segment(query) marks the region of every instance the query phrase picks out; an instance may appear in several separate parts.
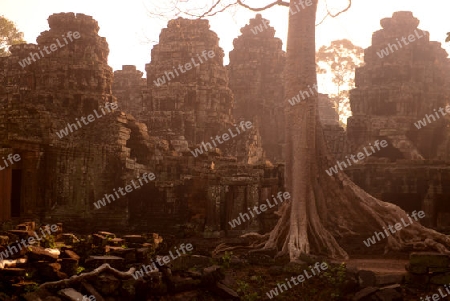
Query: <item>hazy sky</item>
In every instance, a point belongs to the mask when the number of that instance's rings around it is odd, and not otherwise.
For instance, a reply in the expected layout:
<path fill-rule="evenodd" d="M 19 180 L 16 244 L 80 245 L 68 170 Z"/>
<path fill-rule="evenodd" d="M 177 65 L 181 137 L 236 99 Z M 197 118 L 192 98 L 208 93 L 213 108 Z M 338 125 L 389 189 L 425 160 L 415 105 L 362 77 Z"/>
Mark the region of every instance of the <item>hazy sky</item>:
<path fill-rule="evenodd" d="M 2 15 L 15 22 L 20 31 L 24 32 L 26 42 L 36 43 L 36 37 L 43 31 L 48 29 L 47 17 L 53 13 L 66 12 L 82 13 L 93 16 L 99 23 L 101 36 L 106 37 L 110 47 L 109 63 L 114 70 L 121 69 L 121 65 L 136 65 L 139 70 L 145 71 L 145 64 L 150 61 L 150 52 L 153 46 L 157 41 L 161 29 L 165 27 L 169 18 L 158 18 L 148 13 L 164 10 L 169 10 L 171 2 L 176 0 L 128 0 L 124 1 L 114 0 L 103 1 L 98 0 L 0 0 L 0 10 Z M 419 28 L 430 32 L 431 40 L 442 42 L 448 52 L 450 52 L 450 43 L 444 44 L 446 32 L 450 31 L 450 26 L 447 22 L 450 9 L 450 0 L 353 0 L 352 9 L 335 19 L 329 18 L 321 25 L 317 27 L 317 48 L 334 40 L 345 38 L 350 39 L 355 44 L 365 48 L 370 45 L 372 32 L 380 29 L 380 19 L 391 16 L 394 11 L 411 11 L 421 21 Z M 226 52 L 225 62 L 228 62 L 228 54 L 232 47 L 233 39 L 240 35 L 240 28 L 247 24 L 250 18 L 254 17 L 255 13 L 242 8 L 233 8 L 225 12 L 210 18 L 211 29 L 217 33 L 220 38 L 220 45 Z M 276 36 L 282 39 L 285 49 L 289 11 L 287 7 L 275 7 L 262 12 L 263 17 L 270 20 L 270 25 L 276 28 Z M 216 0 L 184 0 L 180 5 L 191 8 L 206 7 Z M 348 0 L 328 0 L 332 12 L 338 11 L 346 6 Z M 248 0 L 244 2 L 253 5 L 269 4 L 272 0 Z M 320 0 L 318 20 L 324 16 L 324 0 Z M 229 2 L 233 0 L 222 0 Z"/>

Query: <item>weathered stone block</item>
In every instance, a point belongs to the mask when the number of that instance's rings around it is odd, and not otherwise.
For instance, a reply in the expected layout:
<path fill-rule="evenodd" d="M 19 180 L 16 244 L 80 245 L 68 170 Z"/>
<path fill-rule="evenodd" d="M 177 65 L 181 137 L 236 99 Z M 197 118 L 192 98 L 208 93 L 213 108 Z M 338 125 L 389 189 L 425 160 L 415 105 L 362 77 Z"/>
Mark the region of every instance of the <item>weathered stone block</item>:
<path fill-rule="evenodd" d="M 181 271 L 196 267 L 200 269 L 206 268 L 206 267 L 210 266 L 211 262 L 212 262 L 212 258 L 204 256 L 196 255 L 187 255 L 176 258 L 175 260 L 171 261 L 171 269 L 174 271 Z"/>
<path fill-rule="evenodd" d="M 79 292 L 72 288 L 67 288 L 62 290 L 61 290 L 57 293 L 61 296 L 65 298 L 70 301 L 78 301 L 83 300 L 83 295 Z"/>
<path fill-rule="evenodd" d="M 449 284 L 450 282 L 450 273 L 446 273 L 444 274 L 431 276 L 430 279 L 430 283 L 434 284 L 439 285 Z"/>
<path fill-rule="evenodd" d="M 409 263 L 407 264 L 406 264 L 405 268 L 408 272 L 416 274 L 427 274 L 428 272 L 428 267 L 423 265 L 412 265 Z"/>
<path fill-rule="evenodd" d="M 369 270 L 359 270 L 357 274 L 358 281 L 360 286 L 361 287 L 365 288 L 366 287 L 371 287 L 376 286 L 376 276 L 374 272 Z"/>
<path fill-rule="evenodd" d="M 58 256 L 54 254 L 53 254 L 41 247 L 31 246 L 28 251 L 27 254 L 29 261 L 41 261 L 56 262 L 58 258 Z"/>
<path fill-rule="evenodd" d="M 0 269 L 0 274 L 1 276 L 10 277 L 21 277 L 25 276 L 26 272 L 26 270 L 22 268 L 7 268 L 3 269 Z"/>
<path fill-rule="evenodd" d="M 86 267 L 89 268 L 94 269 L 100 266 L 105 263 L 107 263 L 112 267 L 116 269 L 122 270 L 124 266 L 124 259 L 120 257 L 114 256 L 90 256 L 85 262 Z"/>
<path fill-rule="evenodd" d="M 77 274 L 78 262 L 78 260 L 70 258 L 64 258 L 60 260 L 61 267 L 61 271 L 70 276 Z"/>
<path fill-rule="evenodd" d="M 449 267 L 450 261 L 449 257 L 447 255 L 438 253 L 426 252 L 416 252 L 410 254 L 410 265 L 412 266 L 435 267 L 440 267 L 445 268 Z"/>
<path fill-rule="evenodd" d="M 93 284 L 93 285 L 101 295 L 110 295 L 117 294 L 119 289 L 121 285 L 121 281 L 115 277 L 111 275 L 105 274 L 107 275 L 100 275 L 94 279 Z"/>
<path fill-rule="evenodd" d="M 201 280 L 202 280 L 202 284 L 206 286 L 214 285 L 221 280 L 222 280 L 226 277 L 225 276 L 220 266 L 215 265 L 204 269 L 203 268 L 203 272 Z"/>
<path fill-rule="evenodd" d="M 144 237 L 140 235 L 126 235 L 122 238 L 128 243 L 133 243 L 142 244 L 146 241 Z"/>

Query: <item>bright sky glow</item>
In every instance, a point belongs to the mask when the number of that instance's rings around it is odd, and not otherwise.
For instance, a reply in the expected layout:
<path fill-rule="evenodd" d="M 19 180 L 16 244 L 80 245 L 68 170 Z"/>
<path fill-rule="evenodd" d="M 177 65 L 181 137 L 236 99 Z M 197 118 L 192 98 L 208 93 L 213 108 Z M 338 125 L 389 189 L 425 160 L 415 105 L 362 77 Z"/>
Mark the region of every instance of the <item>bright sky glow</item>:
<path fill-rule="evenodd" d="M 93 16 L 99 23 L 101 36 L 106 37 L 110 47 L 109 63 L 114 70 L 121 69 L 121 65 L 136 65 L 139 70 L 144 71 L 146 63 L 150 62 L 150 51 L 157 42 L 160 31 L 164 28 L 172 15 L 165 18 L 152 16 L 149 12 L 157 12 L 163 9 L 167 10 L 172 0 L 130 0 L 122 1 L 112 0 L 108 1 L 96 0 L 0 0 L 1 14 L 16 23 L 19 30 L 24 32 L 26 42 L 35 43 L 38 35 L 43 31 L 48 30 L 47 17 L 53 13 L 66 12 L 82 13 Z M 421 21 L 419 28 L 430 32 L 431 40 L 441 42 L 450 53 L 450 43 L 444 44 L 446 32 L 450 31 L 450 25 L 446 25 L 450 4 L 449 0 L 429 0 L 425 1 L 413 0 L 353 0 L 353 4 L 350 10 L 336 18 L 327 18 L 323 24 L 317 27 L 317 48 L 334 40 L 346 38 L 352 41 L 356 45 L 366 48 L 371 44 L 371 36 L 374 31 L 381 29 L 380 22 L 381 18 L 390 17 L 394 11 L 412 11 L 415 17 Z M 220 38 L 220 45 L 225 51 L 225 62 L 228 63 L 228 54 L 233 46 L 233 39 L 240 35 L 240 29 L 257 13 L 241 8 L 232 8 L 227 11 L 210 18 L 211 29 L 217 33 Z M 270 20 L 270 25 L 276 29 L 276 36 L 282 39 L 285 49 L 289 11 L 287 7 L 275 7 L 262 12 L 262 16 Z M 184 0 L 181 7 L 198 8 L 207 7 L 216 0 Z M 347 0 L 328 0 L 330 11 L 336 12 L 347 6 Z M 247 0 L 248 5 L 259 6 L 266 5 L 274 0 Z M 324 16 L 324 0 L 320 0 L 318 21 Z M 233 0 L 223 0 L 227 3 Z"/>

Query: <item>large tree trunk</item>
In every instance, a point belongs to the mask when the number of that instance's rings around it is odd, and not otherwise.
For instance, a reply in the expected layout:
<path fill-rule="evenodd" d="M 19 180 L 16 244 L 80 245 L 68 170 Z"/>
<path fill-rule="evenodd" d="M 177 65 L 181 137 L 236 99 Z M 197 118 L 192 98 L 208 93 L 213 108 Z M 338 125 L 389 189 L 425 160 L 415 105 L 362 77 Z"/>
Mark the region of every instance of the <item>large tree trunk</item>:
<path fill-rule="evenodd" d="M 280 254 L 289 254 L 292 261 L 298 259 L 300 254 L 322 254 L 335 258 L 348 258 L 347 252 L 338 244 L 337 239 L 349 236 L 373 235 L 375 231 L 382 232 L 384 227 L 398 223 L 403 219 L 408 222 L 407 214 L 398 206 L 375 199 L 353 183 L 342 171 L 331 177 L 324 171 L 335 164 L 335 160 L 329 155 L 318 116 L 318 93 L 293 106 L 285 100 L 287 114 L 286 119 L 287 146 L 286 153 L 286 189 L 291 193 L 291 198 L 280 210 L 280 219 L 265 244 L 265 248 L 278 248 Z M 317 82 L 315 60 L 315 25 L 318 0 L 312 0 L 313 5 L 297 11 L 295 0 L 291 0 L 291 9 L 296 14 L 289 14 L 289 26 L 285 75 L 286 91 L 285 99 L 290 99 L 301 91 L 309 91 Z M 395 236 L 389 235 L 384 242 L 387 249 L 399 250 L 405 247 L 427 247 L 449 254 L 445 246 L 450 246 L 450 240 L 444 235 L 421 226 L 417 221 L 401 230 Z"/>

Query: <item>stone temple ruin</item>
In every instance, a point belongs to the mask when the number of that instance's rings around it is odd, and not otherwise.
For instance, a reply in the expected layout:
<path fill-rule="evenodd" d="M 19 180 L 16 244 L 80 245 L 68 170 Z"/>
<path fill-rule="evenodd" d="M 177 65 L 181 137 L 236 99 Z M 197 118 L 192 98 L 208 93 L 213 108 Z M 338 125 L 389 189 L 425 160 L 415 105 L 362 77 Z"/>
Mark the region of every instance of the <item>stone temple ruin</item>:
<path fill-rule="evenodd" d="M 78 273 L 80 257 L 75 253 L 91 255 L 85 264 L 91 271 L 105 262 L 118 269 L 146 259 L 162 241 L 158 234 L 126 235 L 135 232 L 202 236 L 206 238 L 234 237 L 249 231 L 268 232 L 276 222 L 275 208 L 232 228 L 228 221 L 284 189 L 284 99 L 283 74 L 285 58 L 281 40 L 275 37 L 275 29 L 270 27 L 256 35 L 250 30 L 266 21 L 259 14 L 241 29 L 241 35 L 235 39 L 228 67 L 223 64 L 224 52 L 218 45 L 219 38 L 209 27 L 208 20 L 171 19 L 161 33 L 159 43 L 152 48 L 150 62 L 145 66 L 146 76 L 134 66 L 125 65 L 115 72 L 106 64 L 109 51 L 106 39 L 98 35 L 99 25 L 92 17 L 81 14 L 61 13 L 49 16 L 49 30 L 41 33 L 36 44 L 15 45 L 10 48 L 11 56 L 0 59 L 0 158 L 17 153 L 21 159 L 0 172 L 0 221 L 8 235 L 0 235 L 0 253 L 16 238 L 27 238 L 43 224 L 57 224 L 56 240 L 66 246 L 60 254 L 51 254 L 39 247 L 21 250 L 1 273 L 21 294 L 30 283 L 14 281 L 25 278 L 22 257 L 26 254 L 42 281 L 61 280 Z M 430 42 L 428 32 L 420 31 L 421 39 L 382 58 L 377 54 L 399 36 L 406 36 L 418 30 L 419 21 L 409 12 L 395 12 L 392 17 L 381 20 L 382 29 L 373 34 L 372 45 L 365 50 L 365 64 L 356 70 L 356 87 L 350 95 L 352 113 L 346 130 L 339 126 L 338 116 L 327 95 L 319 95 L 319 111 L 325 136 L 331 152 L 340 160 L 377 140 L 388 140 L 389 147 L 344 170 L 356 183 L 376 197 L 397 204 L 408 211 L 420 208 L 427 213 L 425 224 L 442 230 L 449 226 L 449 210 L 445 203 L 450 197 L 450 134 L 448 118 L 441 118 L 419 130 L 413 125 L 437 108 L 449 105 L 449 58 L 438 42 Z M 218 280 L 218 270 L 209 268 L 209 258 L 196 258 L 195 263 L 205 269 L 194 277 L 174 283 L 172 276 L 164 278 L 160 273 L 153 274 L 132 294 L 128 289 L 132 273 L 120 272 L 105 265 L 91 273 L 104 275 L 95 278 L 89 273 L 83 279 L 96 279 L 91 284 L 73 279 L 45 287 L 75 300 L 83 295 L 66 286 L 100 297 L 120 294 L 126 300 L 145 298 L 145 289 L 161 294 L 189 286 L 211 286 L 232 299 L 237 297 Z M 23 68 L 19 62 L 69 31 L 81 33 L 79 39 Z M 242 122 L 251 122 L 252 127 L 226 142 L 212 145 L 212 138 L 236 128 Z M 117 190 L 150 173 L 156 177 L 132 192 L 118 195 Z M 78 124 L 80 117 L 107 110 L 91 124 Z M 82 243 L 64 230 L 82 234 L 96 233 Z M 171 267 L 174 273 L 185 270 L 186 262 L 180 260 Z M 191 62 L 195 66 L 182 72 L 173 68 Z M 205 50 L 215 54 L 195 63 Z M 73 129 L 61 138 L 61 132 L 69 123 Z M 21 224 L 14 230 L 7 228 L 13 224 Z M 111 104 L 117 105 L 119 109 L 109 110 Z M 105 230 L 121 233 L 117 237 Z M 193 152 L 203 147 L 202 153 Z M 104 247 L 109 255 L 103 256 Z"/>
<path fill-rule="evenodd" d="M 152 48 L 150 63 L 146 65 L 146 77 L 132 65 L 113 72 L 107 64 L 108 48 L 106 40 L 98 35 L 99 26 L 93 18 L 82 14 L 62 13 L 48 17 L 50 29 L 40 34 L 36 43 L 11 46 L 11 57 L 0 58 L 0 115 L 0 152 L 2 157 L 18 153 L 22 159 L 10 168 L 0 171 L 0 220 L 55 222 L 64 222 L 67 229 L 77 231 L 130 229 L 169 232 L 178 231 L 174 225 L 189 224 L 207 237 L 238 234 L 245 230 L 267 231 L 277 219 L 270 211 L 233 229 L 226 222 L 282 189 L 284 135 L 283 72 L 285 57 L 281 40 L 275 37 L 272 27 L 256 35 L 249 30 L 263 21 L 260 14 L 241 30 L 242 34 L 235 39 L 228 66 L 223 65 L 224 51 L 218 46 L 218 37 L 210 28 L 207 20 L 172 19 L 161 33 L 159 43 Z M 320 115 L 330 149 L 339 159 L 377 139 L 388 140 L 389 148 L 346 170 L 353 180 L 376 197 L 399 204 L 405 209 L 422 208 L 427 212 L 428 224 L 436 227 L 447 226 L 447 214 L 442 205 L 450 195 L 449 187 L 445 184 L 449 177 L 449 142 L 448 120 L 443 118 L 418 131 L 413 123 L 448 103 L 448 61 L 446 52 L 424 32 L 422 39 L 381 59 L 376 54 L 396 37 L 412 34 L 420 22 L 408 12 L 398 12 L 381 22 L 383 28 L 373 34 L 373 44 L 365 52 L 365 65 L 356 70 L 356 87 L 351 94 L 352 116 L 345 131 L 338 125 L 338 117 L 325 94 L 320 97 Z M 78 31 L 82 38 L 22 69 L 19 63 L 31 52 L 37 51 L 68 31 Z M 98 210 L 93 204 L 118 187 L 124 187 L 142 174 L 152 172 L 156 179 Z M 105 107 L 109 103 L 116 103 L 120 108 L 61 138 L 56 134 L 70 123 Z M 252 129 L 220 145 L 212 146 L 211 139 L 236 127 L 242 121 L 252 121 Z M 213 51 L 214 56 L 183 73 L 172 69 L 192 61 L 205 51 Z M 206 145 L 211 145 L 207 152 L 193 156 L 192 150 Z M 165 83 L 157 82 L 164 77 Z"/>
<path fill-rule="evenodd" d="M 373 34 L 371 46 L 365 49 L 364 56 L 365 65 L 356 70 L 355 78 L 356 88 L 351 92 L 350 101 L 353 116 L 348 119 L 347 136 L 353 153 L 377 139 L 388 141 L 388 147 L 370 157 L 362 165 L 349 168 L 348 172 L 356 183 L 371 194 L 385 201 L 395 203 L 407 211 L 411 211 L 415 208 L 421 208 L 427 213 L 427 220 L 423 223 L 432 227 L 446 228 L 450 226 L 450 209 L 447 204 L 450 199 L 450 143 L 449 118 L 440 117 L 419 129 L 414 124 L 449 104 L 450 62 L 445 51 L 438 42 L 430 42 L 428 32 L 418 29 L 419 20 L 413 17 L 412 12 L 395 12 L 392 17 L 381 20 L 382 29 Z M 412 34 L 418 36 L 417 40 L 406 47 L 401 48 L 381 59 L 376 53 L 391 43 L 397 43 L 396 38 L 408 36 Z"/>

